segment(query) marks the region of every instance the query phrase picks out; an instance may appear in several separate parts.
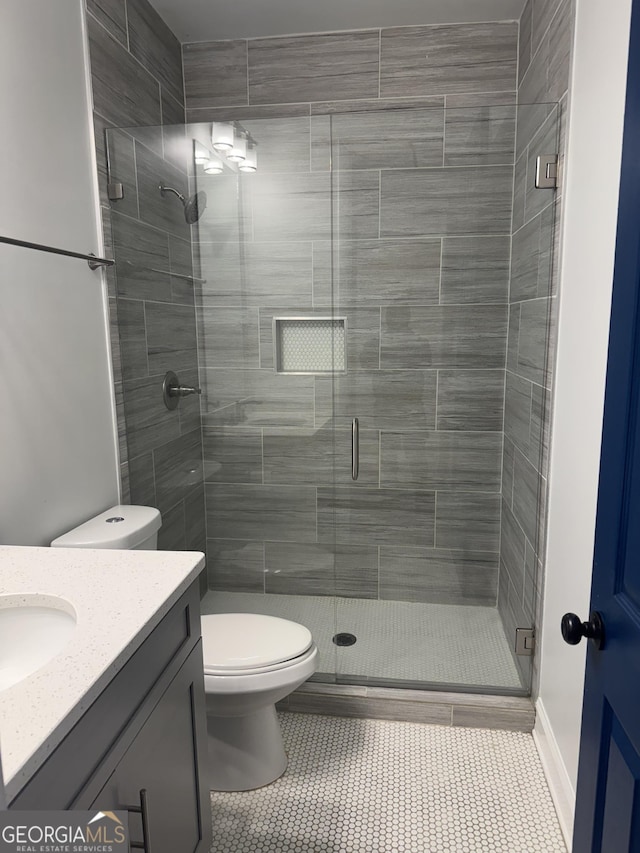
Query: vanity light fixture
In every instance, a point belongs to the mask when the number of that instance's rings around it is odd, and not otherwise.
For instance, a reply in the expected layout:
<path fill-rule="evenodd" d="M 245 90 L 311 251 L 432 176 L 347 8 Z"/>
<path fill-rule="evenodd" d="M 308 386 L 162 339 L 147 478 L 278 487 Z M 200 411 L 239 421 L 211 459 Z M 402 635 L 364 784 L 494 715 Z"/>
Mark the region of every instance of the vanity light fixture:
<path fill-rule="evenodd" d="M 257 171 L 257 144 L 249 138 L 247 146 L 247 151 L 245 159 L 239 166 L 239 171 L 250 173 Z"/>
<path fill-rule="evenodd" d="M 235 136 L 233 148 L 227 155 L 227 159 L 231 162 L 238 163 L 242 163 L 246 160 L 247 152 L 247 142 L 248 134 L 244 131 L 238 131 Z"/>
<path fill-rule="evenodd" d="M 195 163 L 199 165 L 203 165 L 210 160 L 210 153 L 205 147 L 200 144 L 196 142 L 194 152 L 194 159 Z"/>
<path fill-rule="evenodd" d="M 233 123 L 223 122 L 213 122 L 211 137 L 214 150 L 227 153 L 232 151 L 234 146 L 235 129 Z"/>
<path fill-rule="evenodd" d="M 214 175 L 221 174 L 224 170 L 223 164 L 220 160 L 216 158 L 209 159 L 203 166 L 203 169 L 206 174 Z"/>

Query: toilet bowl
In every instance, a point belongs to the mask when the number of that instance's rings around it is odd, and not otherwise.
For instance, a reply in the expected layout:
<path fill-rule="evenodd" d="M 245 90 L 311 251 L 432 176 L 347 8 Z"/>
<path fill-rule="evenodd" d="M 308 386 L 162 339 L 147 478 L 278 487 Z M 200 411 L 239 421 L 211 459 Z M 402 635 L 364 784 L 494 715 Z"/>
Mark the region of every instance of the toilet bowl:
<path fill-rule="evenodd" d="M 282 775 L 288 764 L 274 704 L 294 690 L 314 673 L 317 666 L 318 652 L 308 628 L 291 621 L 271 616 L 243 613 L 206 615 L 201 618 L 202 629 L 209 752 L 210 786 L 212 790 L 229 791 L 251 790 L 268 784 Z"/>
<path fill-rule="evenodd" d="M 274 704 L 286 696 L 313 674 L 317 665 L 318 653 L 308 629 L 301 625 L 275 617 L 241 613 L 201 616 L 209 750 L 210 787 L 214 790 L 239 791 L 261 787 L 278 778 L 286 770 L 287 760 Z M 51 547 L 156 550 L 161 519 L 159 510 L 149 507 L 117 505 L 54 540 Z"/>

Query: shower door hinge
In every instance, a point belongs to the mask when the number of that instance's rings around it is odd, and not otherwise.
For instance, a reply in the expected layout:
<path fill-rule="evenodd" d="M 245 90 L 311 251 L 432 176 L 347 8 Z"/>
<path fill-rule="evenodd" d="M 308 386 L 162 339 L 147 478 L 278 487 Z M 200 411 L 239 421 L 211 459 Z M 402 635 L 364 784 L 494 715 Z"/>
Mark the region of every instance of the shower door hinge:
<path fill-rule="evenodd" d="M 550 154 L 548 155 L 539 155 L 536 160 L 535 187 L 542 189 L 558 187 L 558 154 Z"/>
<path fill-rule="evenodd" d="M 534 629 L 520 629 L 516 629 L 515 651 L 516 655 L 525 656 L 532 656 L 535 648 L 535 636 Z"/>
<path fill-rule="evenodd" d="M 107 194 L 110 201 L 120 200 L 124 198 L 124 188 L 122 183 L 118 182 L 109 182 L 107 186 Z"/>

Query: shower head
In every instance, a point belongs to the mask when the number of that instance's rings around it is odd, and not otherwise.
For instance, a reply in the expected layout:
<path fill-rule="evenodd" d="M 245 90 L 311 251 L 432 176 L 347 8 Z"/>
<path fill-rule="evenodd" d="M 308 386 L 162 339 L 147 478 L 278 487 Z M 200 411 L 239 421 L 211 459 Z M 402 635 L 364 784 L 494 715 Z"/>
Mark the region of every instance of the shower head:
<path fill-rule="evenodd" d="M 191 225 L 197 222 L 206 208 L 207 202 L 207 198 L 204 192 L 198 192 L 188 198 L 174 188 L 168 187 L 161 184 L 158 188 L 163 196 L 166 192 L 170 192 L 176 195 L 183 204 L 185 220 L 187 224 Z"/>

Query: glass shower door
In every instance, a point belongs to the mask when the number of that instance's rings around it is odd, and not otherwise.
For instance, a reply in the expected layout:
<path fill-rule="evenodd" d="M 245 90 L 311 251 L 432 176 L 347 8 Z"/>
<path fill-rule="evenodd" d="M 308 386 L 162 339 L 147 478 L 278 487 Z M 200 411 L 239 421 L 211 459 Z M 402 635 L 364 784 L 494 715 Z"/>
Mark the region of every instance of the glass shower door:
<path fill-rule="evenodd" d="M 355 635 L 355 644 L 338 650 L 338 680 L 392 686 L 514 693 L 528 692 L 528 672 L 513 655 L 514 637 L 505 633 L 506 620 L 497 607 L 501 549 L 507 560 L 510 543 L 501 540 L 501 522 L 512 503 L 503 490 L 504 424 L 517 110 L 511 103 L 485 104 L 460 98 L 455 108 L 437 102 L 426 108 L 388 108 L 312 117 L 312 138 L 330 140 L 333 187 L 334 240 L 313 258 L 331 293 L 334 315 L 346 324 L 347 369 L 333 378 L 317 381 L 317 406 L 333 418 L 337 445 L 350 453 L 352 425 L 359 431 L 359 474 L 336 470 L 336 486 L 319 496 L 319 518 L 334 516 L 338 632 Z M 537 197 L 531 192 L 529 202 L 546 211 L 546 220 L 540 220 L 535 262 L 549 263 L 553 192 Z M 538 526 L 538 506 L 531 506 L 529 524 Z M 513 305 L 511 339 L 516 335 Z"/>

